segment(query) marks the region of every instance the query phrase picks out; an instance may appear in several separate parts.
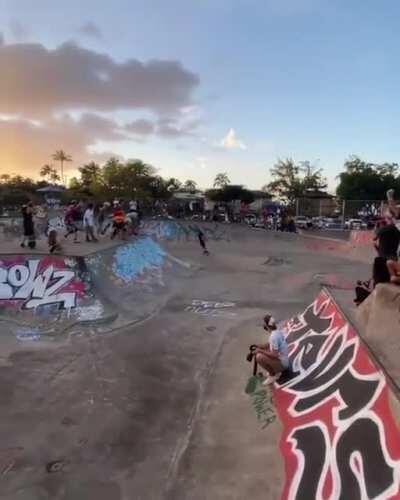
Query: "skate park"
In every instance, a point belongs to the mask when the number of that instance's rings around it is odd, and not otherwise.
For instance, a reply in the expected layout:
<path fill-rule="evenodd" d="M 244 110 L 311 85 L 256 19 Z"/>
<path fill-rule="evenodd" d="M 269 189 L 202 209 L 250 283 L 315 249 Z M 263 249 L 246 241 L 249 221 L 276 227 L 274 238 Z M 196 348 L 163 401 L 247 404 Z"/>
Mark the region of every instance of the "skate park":
<path fill-rule="evenodd" d="M 370 272 L 368 236 L 352 234 L 348 241 L 252 229 L 246 226 L 164 220 L 145 220 L 138 236 L 129 241 L 79 247 L 79 256 L 71 245 L 65 255 L 44 255 L 38 250 L 2 254 L 2 327 L 1 392 L 3 400 L 0 498 L 8 499 L 165 499 L 284 498 L 398 498 L 400 456 L 398 382 L 395 353 L 399 295 L 394 285 L 380 285 L 356 311 L 352 303 L 353 283 Z M 252 366 L 245 360 L 249 345 L 263 340 L 262 317 L 269 311 L 286 326 L 294 377 L 266 390 L 252 374 Z M 198 225 L 206 235 L 210 255 L 203 255 L 195 233 Z"/>

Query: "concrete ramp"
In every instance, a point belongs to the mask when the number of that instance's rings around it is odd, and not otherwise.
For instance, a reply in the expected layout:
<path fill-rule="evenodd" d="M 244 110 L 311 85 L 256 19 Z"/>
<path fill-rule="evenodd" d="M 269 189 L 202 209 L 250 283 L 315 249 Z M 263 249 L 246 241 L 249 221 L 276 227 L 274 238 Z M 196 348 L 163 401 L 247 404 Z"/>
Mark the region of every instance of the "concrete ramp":
<path fill-rule="evenodd" d="M 399 359 L 400 347 L 400 287 L 389 284 L 379 284 L 368 298 L 357 308 L 356 315 L 357 322 L 360 334 L 368 344 L 379 361 L 384 367 L 399 389 L 400 387 L 400 363 Z"/>
<path fill-rule="evenodd" d="M 84 256 L 40 255 L 7 255 L 0 258 L 0 319 L 3 329 L 12 333 L 19 340 L 38 340 L 50 337 L 57 337 L 77 326 L 87 324 L 100 326 L 106 324 L 108 329 L 145 319 L 161 307 L 173 289 L 176 279 L 188 274 L 190 266 L 184 262 L 171 256 L 156 242 L 152 238 L 145 236 L 131 242 Z"/>
<path fill-rule="evenodd" d="M 355 330 L 347 321 L 335 302 L 327 292 L 322 291 L 311 305 L 302 313 L 287 323 L 287 339 L 290 345 L 290 355 L 295 374 L 292 379 L 281 382 L 274 390 L 275 403 L 283 425 L 283 431 L 280 447 L 285 462 L 286 478 L 282 498 L 302 500 L 321 499 L 400 499 L 400 453 L 399 402 L 384 373 L 374 361 Z M 370 311 L 368 323 L 377 327 L 379 320 L 386 325 L 385 312 L 388 308 L 378 313 L 381 303 L 390 301 L 394 319 L 394 291 L 380 287 L 370 302 Z M 369 334 L 376 338 L 378 334 Z"/>

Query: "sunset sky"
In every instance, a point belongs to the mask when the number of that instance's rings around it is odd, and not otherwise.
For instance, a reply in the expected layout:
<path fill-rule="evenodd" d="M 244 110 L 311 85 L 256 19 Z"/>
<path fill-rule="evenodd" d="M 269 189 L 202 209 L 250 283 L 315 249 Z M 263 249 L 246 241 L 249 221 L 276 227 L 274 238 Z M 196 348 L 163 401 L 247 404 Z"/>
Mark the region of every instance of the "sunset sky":
<path fill-rule="evenodd" d="M 69 179 L 83 162 L 93 160 L 102 162 L 112 155 L 141 159 L 157 167 L 161 175 L 196 180 L 201 187 L 208 187 L 218 172 L 227 172 L 232 182 L 258 189 L 270 180 L 268 171 L 278 157 L 292 157 L 299 161 L 308 160 L 324 169 L 331 189 L 347 155 L 357 154 L 371 161 L 400 161 L 399 120 L 399 36 L 400 2 L 393 0 L 172 0 L 78 0 L 63 2 L 44 0 L 0 0 L 0 173 L 19 173 L 35 177 L 56 149 L 65 149 L 75 160 L 66 169 Z"/>

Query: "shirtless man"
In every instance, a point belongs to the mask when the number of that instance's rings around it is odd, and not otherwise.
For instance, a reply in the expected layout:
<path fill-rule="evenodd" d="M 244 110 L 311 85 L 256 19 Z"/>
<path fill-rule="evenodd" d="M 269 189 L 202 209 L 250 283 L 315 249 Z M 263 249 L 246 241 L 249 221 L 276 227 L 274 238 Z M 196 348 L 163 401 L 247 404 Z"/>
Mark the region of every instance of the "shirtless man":
<path fill-rule="evenodd" d="M 283 332 L 278 329 L 274 319 L 271 315 L 266 315 L 264 319 L 264 328 L 268 334 L 270 333 L 268 344 L 262 345 L 257 345 L 256 350 L 256 360 L 258 364 L 268 372 L 268 376 L 263 383 L 263 385 L 270 385 L 280 378 L 282 372 L 289 368 L 288 346 Z"/>

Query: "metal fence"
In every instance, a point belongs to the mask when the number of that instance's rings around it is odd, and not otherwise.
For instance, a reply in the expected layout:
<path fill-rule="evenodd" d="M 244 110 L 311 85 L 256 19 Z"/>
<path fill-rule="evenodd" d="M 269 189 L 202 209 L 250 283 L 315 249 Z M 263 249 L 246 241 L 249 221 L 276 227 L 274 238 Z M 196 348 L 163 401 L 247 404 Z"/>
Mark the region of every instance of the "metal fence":
<path fill-rule="evenodd" d="M 385 201 L 381 200 L 338 200 L 334 198 L 322 198 L 318 199 L 308 198 L 300 198 L 296 200 L 296 216 L 315 217 L 320 217 L 339 218 L 343 220 L 352 219 L 368 219 L 380 217 L 385 212 L 387 205 Z"/>

